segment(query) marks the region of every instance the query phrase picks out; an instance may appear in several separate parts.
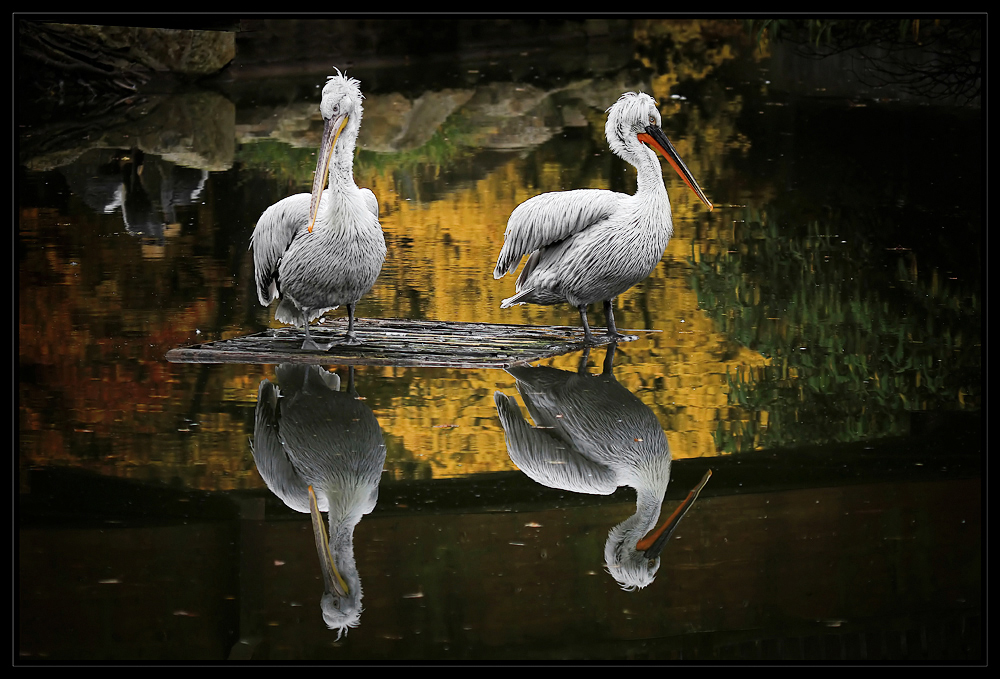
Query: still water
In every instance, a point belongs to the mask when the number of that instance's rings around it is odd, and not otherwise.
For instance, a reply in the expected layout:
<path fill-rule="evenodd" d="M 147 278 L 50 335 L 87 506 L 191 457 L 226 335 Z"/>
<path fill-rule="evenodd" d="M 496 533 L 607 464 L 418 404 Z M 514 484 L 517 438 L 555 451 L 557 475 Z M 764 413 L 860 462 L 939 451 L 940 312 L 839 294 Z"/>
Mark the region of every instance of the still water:
<path fill-rule="evenodd" d="M 570 306 L 498 308 L 514 281 L 491 277 L 507 218 L 517 204 L 543 191 L 592 187 L 634 192 L 636 172 L 606 149 L 603 113 L 624 90 L 643 90 L 658 99 L 665 131 L 717 209 L 711 212 L 666 168 L 675 232 L 657 271 L 617 300 L 618 328 L 644 330 L 637 341 L 542 360 L 534 370 L 169 363 L 164 355 L 175 347 L 255 333 L 279 325 L 256 300 L 249 240 L 256 220 L 267 205 L 309 188 L 320 131 L 319 92 L 332 64 L 262 66 L 245 55 L 209 84 L 148 95 L 79 131 L 50 120 L 21 120 L 18 174 L 18 651 L 21 661 L 128 660 L 696 660 L 700 659 L 978 661 L 982 654 L 981 392 L 982 110 L 886 96 L 827 96 L 823 73 L 789 76 L 778 46 L 751 49 L 740 31 L 669 22 L 591 47 L 583 65 L 551 46 L 462 56 L 430 70 L 360 59 L 350 69 L 367 97 L 354 178 L 376 193 L 389 254 L 376 285 L 358 305 L 358 317 L 555 325 L 579 324 Z M 327 518 L 352 596 L 349 628 L 332 630 L 304 487 L 268 433 L 279 418 L 288 441 L 337 453 L 337 473 L 356 495 L 349 512 Z M 659 558 L 634 572 L 613 542 L 660 493 L 668 516 L 709 469 L 714 474 Z M 623 463 L 590 469 L 580 453 L 600 445 Z"/>

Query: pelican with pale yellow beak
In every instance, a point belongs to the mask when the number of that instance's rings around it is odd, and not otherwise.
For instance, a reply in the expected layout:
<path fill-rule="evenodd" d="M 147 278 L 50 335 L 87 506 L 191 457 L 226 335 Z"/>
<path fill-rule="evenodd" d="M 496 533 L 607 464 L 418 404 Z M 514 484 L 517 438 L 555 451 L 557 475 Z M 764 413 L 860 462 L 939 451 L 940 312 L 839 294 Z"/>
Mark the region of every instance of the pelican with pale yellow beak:
<path fill-rule="evenodd" d="M 298 194 L 284 199 L 268 208 L 257 222 L 251 241 L 254 259 L 255 278 L 259 302 L 266 307 L 275 299 L 281 300 L 275 312 L 276 321 L 304 327 L 305 337 L 302 348 L 309 350 L 328 350 L 334 343 L 319 346 L 312 338 L 308 324 L 328 311 L 346 304 L 348 315 L 348 329 L 342 344 L 359 344 L 355 330 L 355 305 L 375 284 L 385 259 L 386 245 L 378 217 L 378 201 L 371 190 L 358 187 L 353 176 L 353 159 L 363 112 L 360 82 L 339 73 L 331 76 L 323 89 L 320 109 L 324 126 L 311 193 Z"/>

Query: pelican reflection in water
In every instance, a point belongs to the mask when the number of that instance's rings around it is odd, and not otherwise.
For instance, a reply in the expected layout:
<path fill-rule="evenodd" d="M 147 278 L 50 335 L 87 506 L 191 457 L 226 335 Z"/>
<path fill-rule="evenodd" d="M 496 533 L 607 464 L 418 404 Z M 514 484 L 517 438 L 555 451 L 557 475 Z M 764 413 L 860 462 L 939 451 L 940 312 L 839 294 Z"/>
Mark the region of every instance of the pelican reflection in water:
<path fill-rule="evenodd" d="M 647 94 L 627 92 L 608 111 L 605 136 L 613 153 L 637 169 L 637 192 L 633 195 L 598 189 L 583 189 L 545 193 L 529 199 L 515 208 L 509 219 L 494 272 L 496 280 L 515 270 L 525 255 L 529 257 L 515 284 L 516 294 L 501 302 L 501 308 L 527 303 L 546 305 L 569 303 L 579 310 L 587 344 L 594 344 L 587 317 L 587 306 L 602 300 L 607 322 L 607 334 L 614 339 L 625 339 L 616 329 L 613 310 L 615 298 L 650 275 L 661 259 L 673 232 L 670 205 L 656 151 L 664 156 L 710 211 L 713 207 L 661 129 L 661 116 L 654 100 Z"/>
<path fill-rule="evenodd" d="M 331 345 L 321 347 L 310 338 L 309 323 L 330 310 L 346 304 L 349 322 L 344 344 L 358 344 L 354 328 L 356 303 L 372 288 L 379 274 L 386 255 L 386 245 L 378 217 L 378 201 L 371 190 L 357 187 L 353 174 L 353 158 L 363 111 L 360 82 L 337 72 L 325 85 L 320 106 L 324 128 L 311 194 L 302 193 L 284 199 L 265 210 L 255 228 L 251 242 L 259 302 L 265 307 L 280 297 L 275 317 L 278 321 L 306 328 L 303 349 L 329 349 Z M 328 174 L 330 187 L 323 190 Z"/>
<path fill-rule="evenodd" d="M 257 468 L 270 490 L 293 510 L 310 514 L 324 583 L 321 607 L 326 624 L 340 635 L 360 623 L 362 588 L 354 556 L 353 535 L 358 522 L 375 507 L 386 453 L 381 428 L 372 411 L 359 398 L 354 386 L 352 367 L 347 391 L 340 391 L 340 377 L 316 365 L 282 364 L 275 369 L 279 387 L 266 380 L 261 381 L 255 415 L 253 454 Z M 328 527 L 324 528 L 321 512 L 327 512 Z"/>
<path fill-rule="evenodd" d="M 512 462 L 529 477 L 546 486 L 580 493 L 609 495 L 621 486 L 631 486 L 637 493 L 635 514 L 611 530 L 605 545 L 606 568 L 624 589 L 632 590 L 650 585 L 659 567 L 661 551 L 711 475 L 710 470 L 672 516 L 657 530 L 656 525 L 670 477 L 671 453 L 663 429 L 652 410 L 616 381 L 612 373 L 615 344 L 609 346 L 602 374 L 594 375 L 586 373 L 587 352 L 583 356 L 578 374 L 548 367 L 518 366 L 506 369 L 516 380 L 516 386 L 535 423 L 534 428 L 525 419 L 513 398 L 497 391 L 494 396 Z"/>

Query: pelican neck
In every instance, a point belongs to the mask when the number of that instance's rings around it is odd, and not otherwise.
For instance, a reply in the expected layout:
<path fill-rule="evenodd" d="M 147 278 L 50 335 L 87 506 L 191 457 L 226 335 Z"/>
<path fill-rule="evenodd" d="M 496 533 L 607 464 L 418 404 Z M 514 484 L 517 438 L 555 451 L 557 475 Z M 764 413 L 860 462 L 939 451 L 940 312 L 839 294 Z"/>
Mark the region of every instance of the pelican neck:
<path fill-rule="evenodd" d="M 660 516 L 666 489 L 665 485 L 661 490 L 657 491 L 649 487 L 636 487 L 636 511 L 618 526 L 623 536 L 633 549 L 638 541 L 655 529 Z"/>
<path fill-rule="evenodd" d="M 329 169 L 328 184 L 330 189 L 336 191 L 343 191 L 344 189 L 357 188 L 353 173 L 354 144 L 350 144 L 340 148 L 335 148 Z"/>
<path fill-rule="evenodd" d="M 666 194 L 665 184 L 662 173 L 662 167 L 655 152 L 639 142 L 639 147 L 633 155 L 638 162 L 632 164 L 637 168 L 637 194 L 662 194 L 665 198 Z"/>
<path fill-rule="evenodd" d="M 349 486 L 345 486 L 342 493 L 326 493 L 328 529 L 331 547 L 335 544 L 341 546 L 352 541 L 354 529 L 364 515 L 364 511 L 355 503 L 357 493 L 364 492 L 357 488 Z"/>

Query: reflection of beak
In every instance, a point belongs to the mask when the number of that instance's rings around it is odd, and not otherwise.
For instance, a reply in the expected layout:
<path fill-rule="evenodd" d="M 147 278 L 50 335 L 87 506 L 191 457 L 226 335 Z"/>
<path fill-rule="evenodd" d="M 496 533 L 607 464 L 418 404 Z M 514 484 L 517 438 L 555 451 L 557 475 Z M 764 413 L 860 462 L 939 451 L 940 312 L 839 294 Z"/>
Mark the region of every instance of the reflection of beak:
<path fill-rule="evenodd" d="M 337 569 L 332 555 L 330 551 L 328 536 L 318 506 L 313 488 L 310 484 L 308 489 L 309 493 L 312 524 L 323 577 L 326 590 L 334 592 L 340 596 L 348 596 L 348 586 Z"/>
<path fill-rule="evenodd" d="M 316 219 L 321 198 L 327 179 L 333 150 L 337 140 L 348 122 L 347 114 L 325 121 L 323 134 L 317 160 L 317 164 L 311 194 L 308 230 L 311 234 Z"/>
<path fill-rule="evenodd" d="M 644 552 L 644 556 L 650 560 L 658 557 L 682 519 L 691 507 L 712 474 L 712 470 L 708 470 L 697 486 L 691 490 L 687 497 L 661 527 L 651 532 L 637 543 L 636 549 Z"/>
<path fill-rule="evenodd" d="M 639 133 L 637 136 L 640 141 L 647 144 L 666 158 L 688 186 L 711 211 L 714 207 L 707 198 L 669 140 L 659 127 L 655 125 L 648 125 L 645 133 Z"/>

